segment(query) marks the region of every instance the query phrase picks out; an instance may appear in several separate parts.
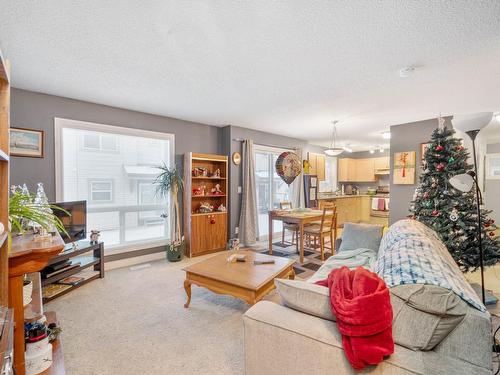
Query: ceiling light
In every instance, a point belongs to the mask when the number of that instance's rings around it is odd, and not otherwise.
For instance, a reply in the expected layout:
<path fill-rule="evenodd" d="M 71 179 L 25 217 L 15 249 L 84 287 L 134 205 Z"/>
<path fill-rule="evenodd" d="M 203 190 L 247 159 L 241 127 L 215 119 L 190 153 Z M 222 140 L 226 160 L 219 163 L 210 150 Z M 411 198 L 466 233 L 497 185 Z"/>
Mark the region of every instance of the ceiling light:
<path fill-rule="evenodd" d="M 380 153 L 382 153 L 386 150 L 385 149 L 381 147 L 379 150 Z"/>
<path fill-rule="evenodd" d="M 405 78 L 411 75 L 416 71 L 416 67 L 412 66 L 406 66 L 408 67 L 401 68 L 399 71 L 399 75 L 401 78 Z"/>
<path fill-rule="evenodd" d="M 387 140 L 391 138 L 391 132 L 389 131 L 384 132 L 382 134 L 382 138 Z"/>
<path fill-rule="evenodd" d="M 332 136 L 331 143 L 330 147 L 324 150 L 324 153 L 329 156 L 337 156 L 343 153 L 344 149 L 337 147 L 336 146 L 336 138 L 337 136 L 336 125 L 338 121 L 334 121 L 333 123 Z"/>

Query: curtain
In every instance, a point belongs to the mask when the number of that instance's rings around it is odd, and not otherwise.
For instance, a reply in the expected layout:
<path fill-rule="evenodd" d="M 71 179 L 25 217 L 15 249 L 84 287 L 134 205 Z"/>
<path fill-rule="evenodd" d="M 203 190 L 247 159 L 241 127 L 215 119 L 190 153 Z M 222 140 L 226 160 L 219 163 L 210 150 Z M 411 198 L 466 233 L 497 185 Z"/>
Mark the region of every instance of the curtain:
<path fill-rule="evenodd" d="M 243 178 L 243 183 L 241 207 L 239 225 L 240 241 L 245 247 L 254 244 L 259 235 L 258 230 L 258 219 L 256 195 L 255 170 L 254 165 L 253 140 L 248 139 L 243 142 L 243 156 L 242 160 Z"/>
<path fill-rule="evenodd" d="M 293 189 L 292 190 L 293 195 L 292 198 L 292 205 L 294 208 L 305 207 L 304 187 L 304 183 L 303 178 L 304 174 L 302 173 L 296 177 L 292 184 Z M 302 163 L 302 150 L 297 148 L 293 150 L 298 156 Z"/>

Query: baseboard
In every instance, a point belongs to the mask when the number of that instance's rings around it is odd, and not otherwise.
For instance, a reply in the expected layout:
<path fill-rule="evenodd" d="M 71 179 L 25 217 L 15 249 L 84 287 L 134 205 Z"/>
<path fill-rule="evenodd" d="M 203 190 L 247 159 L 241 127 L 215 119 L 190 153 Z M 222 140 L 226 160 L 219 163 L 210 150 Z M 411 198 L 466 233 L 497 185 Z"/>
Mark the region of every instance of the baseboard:
<path fill-rule="evenodd" d="M 139 256 L 107 262 L 105 264 L 105 270 L 108 271 L 114 269 L 128 267 L 139 264 L 149 262 L 161 260 L 166 260 L 166 252 L 156 252 L 158 253 L 146 254 L 148 255 Z"/>

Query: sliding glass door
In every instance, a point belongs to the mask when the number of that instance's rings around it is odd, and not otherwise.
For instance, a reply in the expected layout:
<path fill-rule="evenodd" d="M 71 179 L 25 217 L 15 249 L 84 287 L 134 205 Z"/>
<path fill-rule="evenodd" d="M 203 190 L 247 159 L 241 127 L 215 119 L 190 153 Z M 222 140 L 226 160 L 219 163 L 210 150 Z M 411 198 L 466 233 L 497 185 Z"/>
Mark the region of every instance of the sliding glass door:
<path fill-rule="evenodd" d="M 275 170 L 275 164 L 278 157 L 282 152 L 290 150 L 254 145 L 255 173 L 258 216 L 259 234 L 260 239 L 264 239 L 268 237 L 269 233 L 268 226 L 268 211 L 279 208 L 282 201 L 292 201 L 293 197 L 292 185 L 288 186 L 277 174 Z M 281 222 L 274 222 L 274 233 L 280 233 L 282 229 Z"/>

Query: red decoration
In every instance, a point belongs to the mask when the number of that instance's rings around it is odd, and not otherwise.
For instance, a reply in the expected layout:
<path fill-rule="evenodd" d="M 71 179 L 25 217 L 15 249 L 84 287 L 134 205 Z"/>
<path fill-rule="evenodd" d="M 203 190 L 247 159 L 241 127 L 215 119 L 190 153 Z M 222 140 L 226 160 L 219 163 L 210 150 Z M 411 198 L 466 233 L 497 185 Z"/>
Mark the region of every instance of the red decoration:
<path fill-rule="evenodd" d="M 425 191 L 427 192 L 424 192 L 423 196 L 425 199 L 429 198 L 429 192 Z"/>
<path fill-rule="evenodd" d="M 490 233 L 489 231 L 489 235 L 492 237 L 495 236 L 495 232 L 491 231 Z"/>
<path fill-rule="evenodd" d="M 442 145 L 438 145 L 435 147 L 435 151 L 440 152 L 444 150 L 444 147 Z"/>
<path fill-rule="evenodd" d="M 212 216 L 210 219 L 210 224 L 215 224 L 216 223 L 215 216 Z"/>
<path fill-rule="evenodd" d="M 455 149 L 458 151 L 460 151 L 464 149 L 464 147 L 460 145 L 458 147 L 457 145 Z"/>
<path fill-rule="evenodd" d="M 440 215 L 440 212 L 439 211 L 435 209 L 435 210 L 432 211 L 432 216 L 436 217 Z"/>
<path fill-rule="evenodd" d="M 436 170 L 439 171 L 443 171 L 445 167 L 445 164 L 442 162 L 440 163 L 436 166 Z"/>
<path fill-rule="evenodd" d="M 490 224 L 489 222 L 485 222 L 484 225 L 485 228 L 487 228 L 491 225 Z"/>

